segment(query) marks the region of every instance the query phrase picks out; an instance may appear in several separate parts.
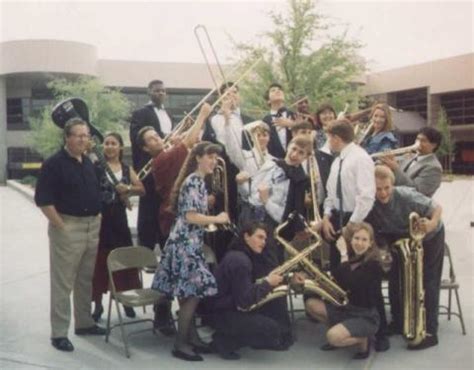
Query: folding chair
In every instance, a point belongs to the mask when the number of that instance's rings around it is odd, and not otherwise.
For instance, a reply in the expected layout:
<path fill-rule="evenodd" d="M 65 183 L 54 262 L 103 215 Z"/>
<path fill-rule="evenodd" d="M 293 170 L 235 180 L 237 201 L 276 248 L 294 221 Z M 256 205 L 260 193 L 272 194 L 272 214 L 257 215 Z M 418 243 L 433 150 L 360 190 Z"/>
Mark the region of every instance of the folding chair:
<path fill-rule="evenodd" d="M 451 319 L 451 315 L 457 316 L 459 318 L 462 330 L 462 334 L 466 336 L 466 331 L 461 307 L 459 293 L 458 291 L 460 286 L 456 279 L 451 255 L 449 247 L 447 243 L 445 243 L 444 255 L 448 259 L 449 265 L 449 271 L 448 278 L 441 281 L 440 290 L 448 290 L 448 306 L 444 306 L 440 305 L 439 308 L 443 308 L 445 311 L 439 311 L 439 315 L 447 315 L 449 320 Z M 452 312 L 452 294 L 453 290 L 455 295 L 457 304 L 458 312 Z"/>
<path fill-rule="evenodd" d="M 124 329 L 124 325 L 134 324 L 149 321 L 153 323 L 152 319 L 142 319 L 130 321 L 124 323 L 119 305 L 120 304 L 133 307 L 140 306 L 153 305 L 163 298 L 161 294 L 150 288 L 133 289 L 124 291 L 117 292 L 113 275 L 114 272 L 132 268 L 141 269 L 152 266 L 156 267 L 157 263 L 155 254 L 148 248 L 137 246 L 139 247 L 123 247 L 112 250 L 107 259 L 107 263 L 110 286 L 110 295 L 107 319 L 107 331 L 105 341 L 108 342 L 110 331 L 120 325 L 121 334 L 125 349 L 126 357 L 130 357 L 127 338 Z M 120 323 L 110 326 L 112 299 L 114 300 Z M 153 333 L 155 333 L 154 327 L 152 326 Z"/>

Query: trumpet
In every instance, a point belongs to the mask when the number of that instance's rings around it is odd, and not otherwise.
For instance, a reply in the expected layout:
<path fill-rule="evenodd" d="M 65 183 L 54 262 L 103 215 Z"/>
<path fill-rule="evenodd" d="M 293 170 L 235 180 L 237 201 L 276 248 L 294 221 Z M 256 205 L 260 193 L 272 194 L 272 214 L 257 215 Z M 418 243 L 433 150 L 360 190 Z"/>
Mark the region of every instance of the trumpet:
<path fill-rule="evenodd" d="M 409 146 L 381 152 L 371 154 L 371 158 L 375 159 L 387 156 L 398 156 L 417 151 L 418 150 L 420 146 L 419 141 L 415 141 L 414 145 Z"/>

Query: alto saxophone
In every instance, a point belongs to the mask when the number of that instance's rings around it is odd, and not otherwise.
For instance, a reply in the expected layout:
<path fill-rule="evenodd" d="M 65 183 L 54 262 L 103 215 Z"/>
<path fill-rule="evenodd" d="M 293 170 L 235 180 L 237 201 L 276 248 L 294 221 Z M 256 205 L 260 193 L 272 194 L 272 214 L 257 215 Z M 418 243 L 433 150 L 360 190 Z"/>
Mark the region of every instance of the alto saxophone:
<path fill-rule="evenodd" d="M 426 336 L 426 313 L 424 303 L 424 298 L 425 294 L 423 284 L 423 250 L 422 241 L 426 233 L 421 230 L 419 222 L 420 217 L 417 213 L 413 212 L 409 215 L 409 228 L 410 238 L 399 239 L 394 245 L 400 257 L 400 283 L 402 292 L 403 312 L 403 335 L 410 345 L 418 345 Z"/>

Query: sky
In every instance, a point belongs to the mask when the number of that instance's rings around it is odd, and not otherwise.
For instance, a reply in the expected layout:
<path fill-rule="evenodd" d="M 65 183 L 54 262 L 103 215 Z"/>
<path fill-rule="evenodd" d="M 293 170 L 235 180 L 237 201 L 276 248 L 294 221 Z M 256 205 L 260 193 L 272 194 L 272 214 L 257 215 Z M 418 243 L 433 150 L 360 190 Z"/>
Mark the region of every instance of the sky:
<path fill-rule="evenodd" d="M 38 1 L 10 1 L 0 0 L 0 41 L 26 39 L 55 39 L 85 42 L 97 46 L 100 59 L 110 59 L 173 62 L 204 62 L 192 29 L 199 23 L 206 26 L 221 62 L 230 62 L 235 52 L 229 40 L 230 36 L 239 42 L 254 43 L 259 35 L 273 27 L 268 15 L 269 11 L 284 12 L 287 6 L 285 1 L 190 1 L 100 1 L 62 1 L 58 2 Z M 368 62 L 368 66 L 371 71 L 385 70 L 468 53 L 474 52 L 474 1 L 388 1 L 327 0 L 318 2 L 318 8 L 334 26 L 329 30 L 334 36 L 347 29 L 349 36 L 357 39 L 363 43 L 361 54 Z"/>

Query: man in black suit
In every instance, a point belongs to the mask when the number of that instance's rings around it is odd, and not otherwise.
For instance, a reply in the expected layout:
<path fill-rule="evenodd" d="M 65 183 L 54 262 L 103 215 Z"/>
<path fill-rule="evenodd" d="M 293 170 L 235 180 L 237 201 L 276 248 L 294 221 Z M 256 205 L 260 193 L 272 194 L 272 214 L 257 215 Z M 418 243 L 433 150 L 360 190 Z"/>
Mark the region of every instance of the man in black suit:
<path fill-rule="evenodd" d="M 287 147 L 292 138 L 291 128 L 294 124 L 295 114 L 284 106 L 285 98 L 283 87 L 277 83 L 272 83 L 266 92 L 265 97 L 270 108 L 270 114 L 264 117 L 262 120 L 270 126 L 270 141 L 268 146 L 268 150 L 271 155 L 280 159 L 285 157 Z"/>
<path fill-rule="evenodd" d="M 163 105 L 166 94 L 166 90 L 163 82 L 159 80 L 152 80 L 148 86 L 148 94 L 151 100 L 145 106 L 133 112 L 130 125 L 130 138 L 132 150 L 133 166 L 137 172 L 151 159 L 150 155 L 142 150 L 137 144 L 137 134 L 142 127 L 148 126 L 152 126 L 160 136 L 162 138 L 172 131 L 172 122 Z M 139 205 L 137 227 L 139 244 L 147 247 L 153 249 L 159 240 L 158 223 L 159 197 L 155 191 L 155 186 L 153 176 L 149 176 L 143 181 L 146 191 L 146 195 L 140 198 Z"/>

